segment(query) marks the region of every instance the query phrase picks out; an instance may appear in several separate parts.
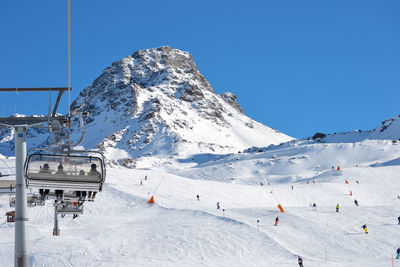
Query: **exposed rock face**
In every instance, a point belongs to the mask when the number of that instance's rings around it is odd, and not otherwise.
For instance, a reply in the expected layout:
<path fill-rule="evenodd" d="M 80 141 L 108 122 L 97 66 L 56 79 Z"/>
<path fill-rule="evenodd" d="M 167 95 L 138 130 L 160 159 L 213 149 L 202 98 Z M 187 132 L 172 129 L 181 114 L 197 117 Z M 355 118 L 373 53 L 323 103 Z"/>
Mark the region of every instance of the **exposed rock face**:
<path fill-rule="evenodd" d="M 316 132 L 312 138 L 312 139 L 316 140 L 317 139 L 321 139 L 326 137 L 326 134 L 318 132 L 317 133 Z"/>
<path fill-rule="evenodd" d="M 229 92 L 227 92 L 220 95 L 226 102 L 238 111 L 243 114 L 244 114 L 244 112 L 243 110 L 236 101 L 237 97 L 233 94 Z"/>
<path fill-rule="evenodd" d="M 235 152 L 250 146 L 276 144 L 290 140 L 291 138 L 271 128 L 256 122 L 245 116 L 242 109 L 236 101 L 236 96 L 231 93 L 215 94 L 210 84 L 198 70 L 192 56 L 188 53 L 165 46 L 157 48 L 138 51 L 114 63 L 105 69 L 101 75 L 89 86 L 84 89 L 71 105 L 72 110 L 79 109 L 91 113 L 90 117 L 85 117 L 86 129 L 86 136 L 83 145 L 88 148 L 100 148 L 112 162 L 122 162 L 133 165 L 132 158 L 148 155 L 173 156 L 189 153 L 222 152 Z M 79 139 L 78 120 L 75 120 L 72 135 L 73 139 Z"/>

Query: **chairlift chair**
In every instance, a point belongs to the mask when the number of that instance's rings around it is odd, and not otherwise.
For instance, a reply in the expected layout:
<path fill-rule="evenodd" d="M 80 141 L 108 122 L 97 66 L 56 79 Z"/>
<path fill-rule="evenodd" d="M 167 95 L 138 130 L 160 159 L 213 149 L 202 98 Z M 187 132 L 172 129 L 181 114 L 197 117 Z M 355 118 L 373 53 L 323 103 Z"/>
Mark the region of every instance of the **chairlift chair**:
<path fill-rule="evenodd" d="M 70 154 L 54 154 L 38 152 L 31 154 L 27 159 L 25 165 L 25 171 L 26 183 L 28 188 L 35 188 L 52 190 L 81 191 L 88 191 L 97 192 L 101 191 L 105 178 L 105 168 L 103 155 L 98 152 L 82 151 L 82 153 L 76 155 Z M 98 155 L 93 156 L 93 152 Z M 92 170 L 94 166 L 95 171 Z M 45 164 L 47 168 L 44 168 Z"/>
<path fill-rule="evenodd" d="M 83 205 L 79 205 L 78 202 L 64 201 L 65 202 L 56 203 L 56 210 L 57 214 L 83 214 Z"/>
<path fill-rule="evenodd" d="M 37 204 L 38 196 L 33 194 L 27 194 L 27 206 L 30 207 L 35 207 Z M 10 195 L 9 201 L 10 207 L 15 207 L 16 205 L 16 200 L 15 195 L 11 196 Z M 43 206 L 44 204 L 43 205 L 39 204 L 39 205 Z"/>
<path fill-rule="evenodd" d="M 15 207 L 16 203 L 16 201 L 15 196 L 10 196 L 9 201 L 10 208 L 11 207 Z"/>
<path fill-rule="evenodd" d="M 45 204 L 45 199 L 36 194 L 35 193 L 32 197 L 32 201 L 34 202 L 36 206 L 44 206 Z"/>
<path fill-rule="evenodd" d="M 15 222 L 15 211 L 10 211 L 6 213 L 7 221 L 7 223 Z"/>

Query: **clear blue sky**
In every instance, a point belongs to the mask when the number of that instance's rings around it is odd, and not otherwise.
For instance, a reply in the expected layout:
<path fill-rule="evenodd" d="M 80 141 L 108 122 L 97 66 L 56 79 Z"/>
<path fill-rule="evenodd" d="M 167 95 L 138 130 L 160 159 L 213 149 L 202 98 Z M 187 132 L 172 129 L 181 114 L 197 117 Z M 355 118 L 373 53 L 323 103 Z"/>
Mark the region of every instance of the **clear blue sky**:
<path fill-rule="evenodd" d="M 223 0 L 181 1 L 150 1 L 116 0 L 112 1 L 88 0 L 82 1 L 72 0 L 72 100 L 101 73 L 103 69 L 113 62 L 138 50 L 168 45 L 191 53 L 204 76 L 208 79 L 216 92 L 230 91 L 238 96 L 238 101 L 248 116 L 294 137 L 307 137 L 318 131 L 329 133 L 357 129 L 371 129 L 378 126 L 382 120 L 392 117 L 400 113 L 400 1 L 320 1 L 227 1 Z M 67 29 L 66 0 L 26 1 L 0 1 L 0 87 L 67 86 Z M 47 112 L 48 93 L 27 95 L 23 93 L 0 95 L 0 114 L 14 112 L 16 102 L 18 113 Z"/>

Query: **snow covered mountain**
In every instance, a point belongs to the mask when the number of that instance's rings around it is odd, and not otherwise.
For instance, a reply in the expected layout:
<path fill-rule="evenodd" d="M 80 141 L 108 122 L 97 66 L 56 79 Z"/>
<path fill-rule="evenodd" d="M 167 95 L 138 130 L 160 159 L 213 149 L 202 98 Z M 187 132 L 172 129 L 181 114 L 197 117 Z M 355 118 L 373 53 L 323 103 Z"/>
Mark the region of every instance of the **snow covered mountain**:
<path fill-rule="evenodd" d="M 132 55 L 115 62 L 104 70 L 102 74 L 89 87 L 85 88 L 72 104 L 72 110 L 82 106 L 82 110 L 91 114 L 86 120 L 87 137 L 83 144 L 87 148 L 99 147 L 106 155 L 108 159 L 121 162 L 140 156 L 155 155 L 159 157 L 167 157 L 197 153 L 221 153 L 236 152 L 250 146 L 276 144 L 288 141 L 292 138 L 245 116 L 243 110 L 236 101 L 236 96 L 229 92 L 217 95 L 209 83 L 198 70 L 192 56 L 188 53 L 165 46 L 158 48 L 143 50 L 136 52 Z M 80 133 L 76 130 L 76 139 Z"/>
<path fill-rule="evenodd" d="M 347 132 L 328 134 L 327 135 L 318 133 L 312 138 L 321 140 L 324 142 L 334 143 L 343 142 L 359 142 L 365 140 L 400 140 L 400 115 L 397 115 L 396 117 L 386 120 L 381 123 L 381 126 L 376 128 L 372 130 L 363 131 L 359 130 L 355 130 L 350 132 Z"/>
<path fill-rule="evenodd" d="M 36 147 L 47 146 L 52 142 L 52 135 L 47 128 L 39 127 L 31 127 L 27 129 L 28 144 L 28 149 Z M 0 127 L 0 154 L 8 156 L 15 156 L 14 148 L 15 150 L 15 131 L 13 128 L 5 127 Z"/>
<path fill-rule="evenodd" d="M 98 148 L 105 152 L 107 158 L 117 163 L 130 164 L 133 158 L 149 155 L 155 155 L 168 157 L 190 153 L 217 153 L 236 152 L 250 146 L 264 146 L 289 141 L 293 138 L 255 121 L 244 115 L 243 110 L 236 101 L 236 96 L 228 92 L 217 95 L 209 83 L 198 70 L 192 56 L 185 52 L 165 46 L 158 48 L 137 51 L 132 55 L 115 62 L 105 70 L 90 86 L 85 88 L 71 105 L 73 111 L 81 106 L 83 111 L 90 112 L 90 117 L 85 118 L 86 130 L 86 138 L 83 144 L 86 148 Z M 7 155 L 13 151 L 13 134 L 11 130 L 3 130 L 0 136 L 0 153 Z M 48 138 L 48 133 L 30 129 L 30 136 L 36 139 L 29 139 L 29 147 L 38 146 Z M 78 119 L 74 122 L 73 139 L 79 139 Z"/>

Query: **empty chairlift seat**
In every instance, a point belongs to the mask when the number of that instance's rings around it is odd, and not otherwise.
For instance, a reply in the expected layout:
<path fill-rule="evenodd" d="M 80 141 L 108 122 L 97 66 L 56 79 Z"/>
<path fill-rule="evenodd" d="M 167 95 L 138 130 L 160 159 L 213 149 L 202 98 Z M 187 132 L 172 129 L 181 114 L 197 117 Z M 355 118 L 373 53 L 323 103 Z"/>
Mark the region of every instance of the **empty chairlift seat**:
<path fill-rule="evenodd" d="M 29 156 L 25 164 L 25 175 L 28 188 L 34 188 L 54 190 L 87 191 L 91 191 L 96 192 L 101 191 L 103 183 L 105 179 L 105 172 L 104 161 L 100 153 L 101 157 L 93 156 L 69 155 L 54 155 L 50 154 L 34 153 Z"/>

